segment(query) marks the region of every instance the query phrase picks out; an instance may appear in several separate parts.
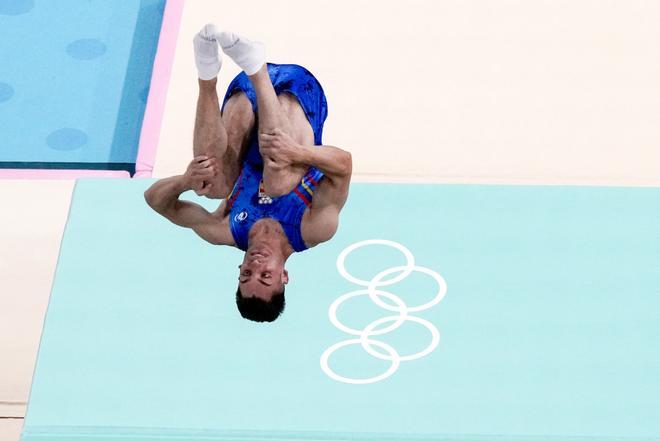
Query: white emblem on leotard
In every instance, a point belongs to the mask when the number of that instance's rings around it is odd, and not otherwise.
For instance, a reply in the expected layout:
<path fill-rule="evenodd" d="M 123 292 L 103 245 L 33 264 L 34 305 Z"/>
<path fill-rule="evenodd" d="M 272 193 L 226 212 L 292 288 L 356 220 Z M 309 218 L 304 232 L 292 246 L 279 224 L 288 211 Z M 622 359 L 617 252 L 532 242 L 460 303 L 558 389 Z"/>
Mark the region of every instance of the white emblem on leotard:
<path fill-rule="evenodd" d="M 240 222 L 244 221 L 248 216 L 248 213 L 245 211 L 243 211 L 235 215 L 234 220 Z"/>
<path fill-rule="evenodd" d="M 265 191 L 265 187 L 262 179 L 260 182 L 258 194 L 258 204 L 272 204 L 272 199 Z"/>

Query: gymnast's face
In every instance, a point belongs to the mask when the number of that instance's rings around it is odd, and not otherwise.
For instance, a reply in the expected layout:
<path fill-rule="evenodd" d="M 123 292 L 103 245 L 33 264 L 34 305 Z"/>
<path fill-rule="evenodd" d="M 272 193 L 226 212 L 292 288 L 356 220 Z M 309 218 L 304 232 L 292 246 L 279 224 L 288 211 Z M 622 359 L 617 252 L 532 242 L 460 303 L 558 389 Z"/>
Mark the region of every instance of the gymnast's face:
<path fill-rule="evenodd" d="M 248 250 L 245 254 L 242 264 L 239 267 L 239 286 L 241 293 L 244 297 L 257 297 L 266 301 L 270 300 L 273 294 L 283 290 L 283 285 L 288 283 L 288 273 L 284 266 L 284 260 L 276 255 L 264 250 L 260 251 L 252 251 Z"/>

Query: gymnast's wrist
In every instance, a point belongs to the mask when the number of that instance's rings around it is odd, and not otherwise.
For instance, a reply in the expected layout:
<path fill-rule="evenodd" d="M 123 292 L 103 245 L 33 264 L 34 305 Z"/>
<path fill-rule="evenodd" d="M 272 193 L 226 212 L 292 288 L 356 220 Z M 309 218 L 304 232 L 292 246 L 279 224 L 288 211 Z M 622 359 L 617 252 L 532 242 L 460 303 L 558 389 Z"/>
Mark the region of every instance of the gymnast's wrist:
<path fill-rule="evenodd" d="M 180 194 L 193 189 L 193 183 L 191 178 L 184 174 L 182 175 L 177 175 L 174 184 L 176 191 Z"/>
<path fill-rule="evenodd" d="M 304 145 L 300 145 L 296 150 L 296 157 L 293 163 L 302 165 L 311 166 L 313 161 L 313 148 Z"/>

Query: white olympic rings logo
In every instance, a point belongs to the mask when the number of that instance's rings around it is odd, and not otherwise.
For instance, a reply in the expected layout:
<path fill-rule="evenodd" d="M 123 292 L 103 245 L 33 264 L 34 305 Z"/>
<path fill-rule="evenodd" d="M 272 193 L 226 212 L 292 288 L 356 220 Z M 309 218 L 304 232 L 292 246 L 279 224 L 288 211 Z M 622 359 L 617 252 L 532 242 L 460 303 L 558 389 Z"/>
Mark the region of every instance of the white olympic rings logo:
<path fill-rule="evenodd" d="M 338 297 L 331 305 L 328 312 L 331 323 L 341 331 L 359 337 L 341 341 L 324 350 L 320 360 L 321 369 L 332 379 L 349 384 L 368 384 L 384 380 L 393 374 L 398 368 L 401 362 L 413 360 L 426 356 L 438 346 L 440 338 L 439 331 L 430 321 L 409 314 L 425 310 L 439 303 L 446 294 L 447 288 L 445 280 L 436 272 L 428 268 L 415 265 L 414 256 L 405 246 L 393 241 L 376 239 L 360 241 L 349 246 L 340 253 L 336 263 L 339 273 L 348 281 L 367 288 L 346 293 Z M 387 269 L 377 274 L 369 281 L 356 278 L 347 271 L 344 264 L 346 258 L 353 250 L 369 245 L 383 245 L 390 246 L 398 250 L 405 256 L 406 264 Z M 368 378 L 351 378 L 342 376 L 336 373 L 329 367 L 328 359 L 338 349 L 359 343 L 367 353 L 379 359 L 392 362 L 389 368 L 382 374 Z M 341 323 L 337 317 L 337 310 L 340 304 L 349 299 L 367 294 L 371 301 L 385 310 L 398 313 L 398 315 L 390 315 L 374 321 L 361 330 L 351 328 Z M 421 305 L 410 307 L 398 296 L 378 288 L 394 284 L 409 276 L 413 272 L 419 272 L 429 275 L 437 282 L 439 289 L 433 299 Z M 406 321 L 415 322 L 427 328 L 431 334 L 431 341 L 425 349 L 413 354 L 401 355 L 390 345 L 371 337 L 395 331 Z M 384 303 L 381 297 L 388 298 L 393 304 Z M 399 272 L 395 277 L 385 279 L 388 275 Z M 381 324 L 392 323 L 381 329 L 377 329 Z M 385 353 L 374 350 L 374 346 L 382 349 Z"/>

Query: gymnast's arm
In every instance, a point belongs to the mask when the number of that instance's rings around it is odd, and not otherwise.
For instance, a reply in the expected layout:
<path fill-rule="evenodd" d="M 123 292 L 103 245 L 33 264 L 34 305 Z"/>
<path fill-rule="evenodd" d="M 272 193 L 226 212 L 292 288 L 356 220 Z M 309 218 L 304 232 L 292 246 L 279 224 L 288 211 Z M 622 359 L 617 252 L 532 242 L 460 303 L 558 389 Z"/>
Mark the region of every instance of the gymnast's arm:
<path fill-rule="evenodd" d="M 309 224 L 302 226 L 303 239 L 311 246 L 324 242 L 332 238 L 336 232 L 338 227 L 339 214 L 347 199 L 352 173 L 352 158 L 350 153 L 336 147 L 325 146 L 302 147 L 300 163 L 310 166 L 315 166 L 324 172 L 325 176 L 320 182 L 314 193 L 310 210 Z"/>
<path fill-rule="evenodd" d="M 272 161 L 285 165 L 291 164 L 318 167 L 325 175 L 313 195 L 308 222 L 304 222 L 301 228 L 305 242 L 311 246 L 329 240 L 336 232 L 338 225 L 338 216 L 347 199 L 352 171 L 352 157 L 349 152 L 333 146 L 306 146 L 298 144 L 291 136 L 277 128 L 268 133 L 259 133 L 259 143 L 262 155 L 268 155 Z"/>
<path fill-rule="evenodd" d="M 229 228 L 226 216 L 220 217 L 210 213 L 198 204 L 192 202 L 179 200 L 179 196 L 184 192 L 195 188 L 195 181 L 187 174 L 162 179 L 153 184 L 144 194 L 145 199 L 149 206 L 175 224 L 181 226 L 191 228 L 201 237 L 210 243 L 218 245 L 234 245 L 234 241 Z M 215 213 L 224 212 L 224 201 Z"/>
<path fill-rule="evenodd" d="M 300 151 L 296 163 L 303 164 L 309 166 L 313 166 L 321 170 L 330 181 L 332 181 L 339 191 L 335 195 L 337 199 L 333 202 L 342 206 L 346 200 L 349 185 L 352 172 L 352 157 L 350 153 L 337 147 L 326 145 L 320 146 L 300 146 Z"/>
<path fill-rule="evenodd" d="M 347 196 L 348 186 L 352 172 L 352 158 L 349 152 L 333 146 L 324 145 L 306 146 L 298 144 L 287 134 L 280 129 L 275 128 L 271 133 L 259 133 L 259 144 L 263 155 L 268 155 L 275 163 L 314 166 L 319 168 L 335 185 L 338 192 L 335 196 L 333 203 L 343 206 Z"/>

